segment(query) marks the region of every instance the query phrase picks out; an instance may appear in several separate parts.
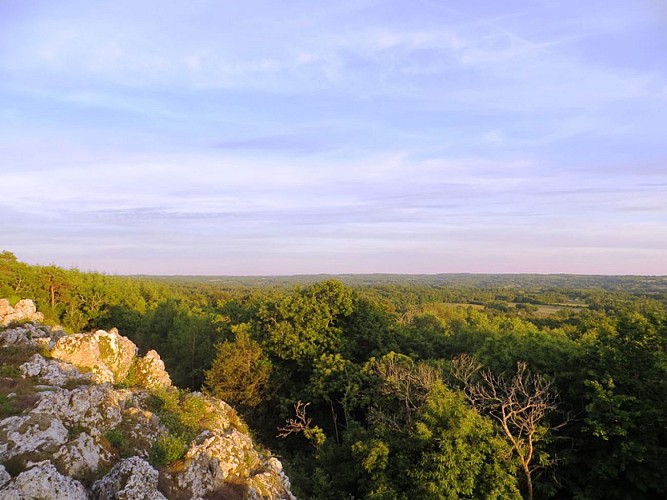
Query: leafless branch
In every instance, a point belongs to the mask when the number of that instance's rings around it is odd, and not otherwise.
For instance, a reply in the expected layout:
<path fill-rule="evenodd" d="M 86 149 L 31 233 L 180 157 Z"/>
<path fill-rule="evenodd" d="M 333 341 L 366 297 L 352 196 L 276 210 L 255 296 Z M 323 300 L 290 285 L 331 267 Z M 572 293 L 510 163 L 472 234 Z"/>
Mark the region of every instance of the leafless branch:
<path fill-rule="evenodd" d="M 496 375 L 488 370 L 482 370 L 480 365 L 469 355 L 463 355 L 452 360 L 452 375 L 462 383 L 466 395 L 472 404 L 479 411 L 492 417 L 497 421 L 519 460 L 527 482 L 528 498 L 532 500 L 532 474 L 542 466 L 534 463 L 536 444 L 547 430 L 544 426 L 545 416 L 557 408 L 557 397 L 551 380 L 539 374 L 532 374 L 524 361 L 517 362 L 516 374 L 509 379 L 502 375 Z"/>
<path fill-rule="evenodd" d="M 278 429 L 280 431 L 277 435 L 277 437 L 285 438 L 291 434 L 302 433 L 309 429 L 313 419 L 306 417 L 306 409 L 310 404 L 310 402 L 304 404 L 300 401 L 299 401 L 294 405 L 296 416 L 296 418 L 288 418 L 285 426 Z"/>

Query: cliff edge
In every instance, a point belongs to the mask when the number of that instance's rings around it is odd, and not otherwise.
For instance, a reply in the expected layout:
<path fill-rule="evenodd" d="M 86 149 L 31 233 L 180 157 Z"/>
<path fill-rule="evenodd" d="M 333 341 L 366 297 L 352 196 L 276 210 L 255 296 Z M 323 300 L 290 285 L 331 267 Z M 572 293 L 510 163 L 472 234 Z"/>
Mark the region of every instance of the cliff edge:
<path fill-rule="evenodd" d="M 4 299 L 0 299 L 0 375 L 0 499 L 152 499 L 294 499 L 280 461 L 254 444 L 245 425 L 232 408 L 224 402 L 200 393 L 191 393 L 174 388 L 159 356 L 154 350 L 138 358 L 136 345 L 116 330 L 66 335 L 62 330 L 41 324 L 42 318 L 30 300 L 23 300 L 13 307 Z"/>

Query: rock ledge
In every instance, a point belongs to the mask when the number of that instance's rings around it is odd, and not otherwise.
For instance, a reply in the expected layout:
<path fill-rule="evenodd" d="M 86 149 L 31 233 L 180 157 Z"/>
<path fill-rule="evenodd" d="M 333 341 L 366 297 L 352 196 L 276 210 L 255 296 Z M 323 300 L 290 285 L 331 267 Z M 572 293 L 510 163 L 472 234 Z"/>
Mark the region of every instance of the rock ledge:
<path fill-rule="evenodd" d="M 109 499 L 223 498 L 230 491 L 249 499 L 293 499 L 289 481 L 277 459 L 256 448 L 231 407 L 224 402 L 198 393 L 187 393 L 174 388 L 157 351 L 150 351 L 143 357 L 137 357 L 137 345 L 116 330 L 66 335 L 61 330 L 40 324 L 42 318 L 30 300 L 21 300 L 13 309 L 6 299 L 0 299 L 0 325 L 13 325 L 0 331 L 0 361 L 4 348 L 25 349 L 26 356 L 12 369 L 22 375 L 9 385 L 20 388 L 21 393 L 0 392 L 0 397 L 18 406 L 14 414 L 0 420 L 0 499 L 42 498 L 57 499 Z M 192 415 L 202 416 L 198 432 L 188 438 L 168 426 L 186 409 Z M 183 445 L 180 458 L 171 458 L 172 448 Z"/>

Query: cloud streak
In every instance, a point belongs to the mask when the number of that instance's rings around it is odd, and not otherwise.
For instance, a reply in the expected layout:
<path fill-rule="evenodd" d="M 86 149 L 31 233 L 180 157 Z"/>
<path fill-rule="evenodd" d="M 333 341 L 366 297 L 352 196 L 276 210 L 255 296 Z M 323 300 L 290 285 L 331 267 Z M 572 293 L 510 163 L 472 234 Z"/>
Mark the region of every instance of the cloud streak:
<path fill-rule="evenodd" d="M 313 272 L 416 272 L 481 271 L 667 273 L 658 252 L 667 246 L 667 171 L 663 129 L 667 128 L 667 66 L 658 49 L 662 26 L 650 12 L 624 2 L 530 2 L 523 8 L 495 4 L 416 2 L 407 10 L 404 2 L 342 2 L 326 6 L 300 2 L 240 4 L 200 1 L 188 6 L 153 2 L 96 4 L 71 0 L 38 8 L 13 0 L 0 6 L 0 200 L 1 246 L 30 261 L 59 263 L 116 272 L 259 274 Z M 621 41 L 643 48 L 635 58 Z"/>

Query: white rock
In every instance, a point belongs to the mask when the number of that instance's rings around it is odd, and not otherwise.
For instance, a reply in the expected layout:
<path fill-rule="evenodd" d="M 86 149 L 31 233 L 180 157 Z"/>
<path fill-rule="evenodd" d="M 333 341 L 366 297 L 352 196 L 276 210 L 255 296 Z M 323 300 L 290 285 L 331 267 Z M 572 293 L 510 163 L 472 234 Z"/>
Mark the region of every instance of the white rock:
<path fill-rule="evenodd" d="M 165 369 L 164 363 L 156 351 L 151 350 L 142 358 L 137 360 L 134 367 L 136 380 L 139 386 L 151 389 L 171 386 L 171 380 Z"/>
<path fill-rule="evenodd" d="M 3 465 L 0 465 L 0 488 L 10 481 L 11 477 Z"/>
<path fill-rule="evenodd" d="M 82 426 L 89 429 L 97 429 L 100 433 L 114 428 L 120 423 L 122 406 L 129 395 L 128 391 L 113 390 L 109 385 L 92 385 L 90 386 L 82 386 L 71 390 L 59 389 L 43 395 L 33 412 L 52 415 L 61 420 L 68 426 Z"/>
<path fill-rule="evenodd" d="M 54 459 L 61 470 L 72 476 L 80 476 L 85 474 L 90 471 L 97 471 L 99 467 L 102 463 L 107 462 L 111 459 L 111 454 L 107 451 L 91 436 L 83 431 L 75 439 L 70 441 L 54 455 Z"/>
<path fill-rule="evenodd" d="M 119 335 L 115 328 L 108 332 L 99 330 L 93 334 L 78 334 L 68 335 L 58 339 L 50 353 L 53 358 L 69 362 L 80 368 L 84 368 L 91 371 L 96 382 L 101 383 L 121 383 L 127 376 L 137 351 L 136 345 L 127 338 Z"/>
<path fill-rule="evenodd" d="M 68 431 L 60 420 L 51 416 L 32 413 L 28 415 L 10 417 L 0 421 L 0 461 L 4 461 L 15 456 L 33 452 L 42 453 L 52 453 L 58 450 L 68 440 Z"/>
<path fill-rule="evenodd" d="M 148 457 L 150 448 L 159 437 L 167 432 L 166 427 L 161 423 L 159 418 L 150 411 L 135 407 L 130 407 L 123 410 L 123 423 L 126 435 L 134 449 L 134 454 L 144 458 Z"/>
<path fill-rule="evenodd" d="M 84 381 L 90 378 L 84 375 L 73 365 L 61 361 L 53 360 L 48 360 L 36 353 L 28 362 L 22 364 L 20 367 L 23 377 L 37 377 L 48 384 L 62 386 L 66 384 L 70 379 Z"/>
<path fill-rule="evenodd" d="M 1 300 L 0 298 L 0 320 L 4 319 L 5 316 L 9 314 L 13 313 L 13 309 L 10 304 L 8 300 L 6 298 L 2 298 Z"/>
<path fill-rule="evenodd" d="M 13 481 L 11 481 L 4 486 L 0 486 L 0 498 L 3 500 L 26 500 L 26 497 L 22 495 L 18 488 L 15 486 Z"/>
<path fill-rule="evenodd" d="M 201 434 L 190 447 L 185 455 L 183 468 L 173 476 L 179 488 L 190 490 L 193 496 L 202 496 L 223 486 L 228 476 L 232 475 L 237 478 L 247 476 L 252 468 L 248 464 L 259 464 L 259 456 L 254 448 L 250 437 L 234 429 L 232 429 L 223 435 L 206 431 Z"/>
<path fill-rule="evenodd" d="M 53 465 L 48 461 L 43 461 L 36 464 L 30 469 L 19 474 L 12 482 L 14 487 L 23 495 L 19 498 L 34 499 L 65 500 L 87 500 L 88 496 L 85 489 L 82 484 L 75 480 L 59 473 Z"/>
<path fill-rule="evenodd" d="M 34 343 L 29 336 L 30 332 L 27 328 L 21 326 L 0 332 L 0 346 L 7 345 L 17 346 L 20 345 L 33 345 Z"/>
<path fill-rule="evenodd" d="M 158 481 L 158 472 L 146 461 L 138 457 L 132 457 L 118 462 L 105 477 L 95 482 L 92 489 L 92 498 L 96 500 L 167 500 L 157 489 Z"/>
<path fill-rule="evenodd" d="M 5 326 L 15 321 L 22 321 L 24 320 L 42 322 L 44 318 L 42 313 L 36 312 L 36 308 L 32 300 L 26 299 L 21 300 L 12 308 L 6 299 L 0 299 L 0 324 Z"/>

